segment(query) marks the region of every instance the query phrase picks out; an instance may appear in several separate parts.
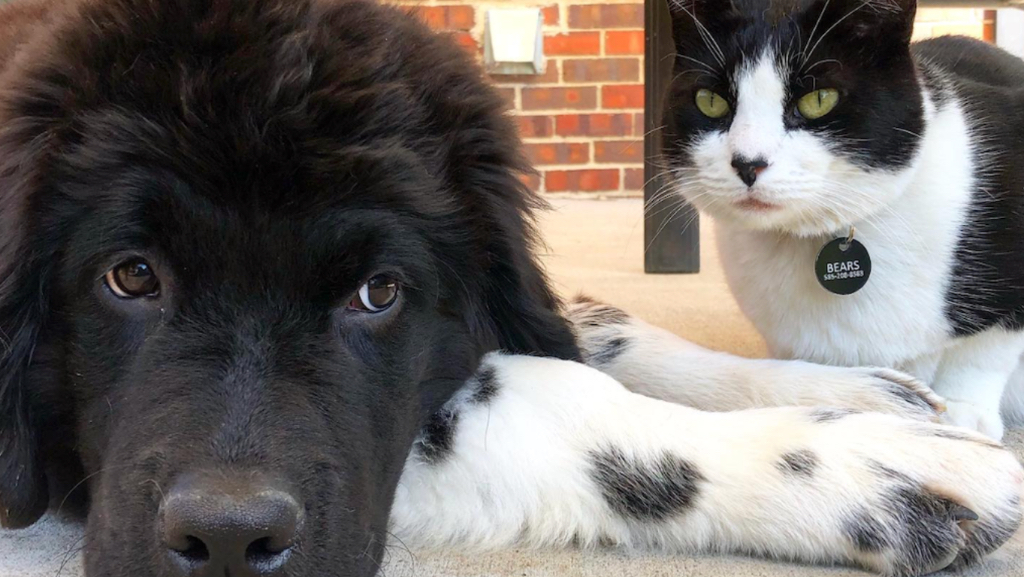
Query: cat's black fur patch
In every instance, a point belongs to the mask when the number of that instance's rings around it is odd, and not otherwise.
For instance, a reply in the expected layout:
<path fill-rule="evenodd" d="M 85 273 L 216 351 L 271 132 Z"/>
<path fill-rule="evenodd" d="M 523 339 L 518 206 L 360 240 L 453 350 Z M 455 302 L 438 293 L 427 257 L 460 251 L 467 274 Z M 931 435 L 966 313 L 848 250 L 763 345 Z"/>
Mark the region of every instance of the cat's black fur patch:
<path fill-rule="evenodd" d="M 669 453 L 664 453 L 656 461 L 645 461 L 626 455 L 619 449 L 612 448 L 607 450 L 591 452 L 590 457 L 593 467 L 591 474 L 612 510 L 626 518 L 643 521 L 661 521 L 688 510 L 692 505 L 699 492 L 699 483 L 705 479 L 693 463 Z"/>
<path fill-rule="evenodd" d="M 1024 145 L 1019 136 L 1024 124 L 1024 97 L 1018 91 L 1024 84 L 1024 61 L 983 42 L 957 37 L 945 37 L 914 44 L 913 52 L 930 76 L 942 75 L 951 85 L 957 101 L 968 116 L 976 146 L 973 160 L 980 178 L 972 196 L 972 203 L 959 239 L 947 299 L 947 314 L 957 335 L 970 335 L 995 326 L 1016 330 L 1024 329 L 1024 267 L 1020 256 L 1024 253 L 1024 171 L 1020 170 L 1019 158 L 1024 157 Z"/>
<path fill-rule="evenodd" d="M 931 100 L 938 111 L 943 109 L 954 99 L 953 89 L 940 68 L 928 64 L 926 60 L 918 59 L 918 68 L 920 80 L 922 85 L 927 92 Z"/>
<path fill-rule="evenodd" d="M 794 475 L 812 478 L 820 463 L 819 459 L 813 451 L 805 449 L 801 449 L 783 454 L 779 462 L 776 463 L 776 467 L 784 473 Z"/>

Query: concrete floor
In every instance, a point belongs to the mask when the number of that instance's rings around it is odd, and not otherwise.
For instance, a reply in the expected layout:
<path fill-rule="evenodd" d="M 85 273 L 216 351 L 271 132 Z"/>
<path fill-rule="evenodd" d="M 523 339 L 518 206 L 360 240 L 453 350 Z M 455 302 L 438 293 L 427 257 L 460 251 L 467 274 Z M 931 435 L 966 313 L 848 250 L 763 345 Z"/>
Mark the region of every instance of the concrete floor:
<path fill-rule="evenodd" d="M 746 356 L 765 356 L 765 345 L 750 323 L 743 317 L 730 293 L 720 266 L 711 226 L 706 220 L 701 223 L 702 268 L 698 275 L 647 275 L 643 270 L 644 234 L 642 202 L 638 199 L 597 201 L 556 199 L 551 202 L 553 210 L 541 214 L 541 231 L 548 247 L 542 258 L 552 280 L 560 292 L 567 297 L 581 292 L 623 308 L 647 321 L 682 335 L 701 345 Z"/>
<path fill-rule="evenodd" d="M 703 266 L 700 275 L 644 275 L 642 205 L 639 200 L 590 201 L 553 200 L 555 210 L 542 215 L 541 227 L 549 248 L 543 258 L 556 285 L 567 296 L 581 291 L 619 306 L 647 320 L 711 348 L 749 356 L 764 356 L 764 343 L 740 313 L 726 287 L 708 225 L 702 234 Z M 851 569 L 830 569 L 726 556 L 677 556 L 632 554 L 616 551 L 511 551 L 488 555 L 465 555 L 454 552 L 410 552 L 396 543 L 391 545 L 382 577 L 677 577 L 852 577 L 866 574 Z M 79 529 L 46 521 L 22 532 L 0 532 L 0 577 L 80 577 Z M 965 575 L 972 577 L 1024 577 L 1024 535 L 1019 535 L 1011 544 Z M 1021 456 L 1024 438 L 1018 431 L 1012 442 Z"/>

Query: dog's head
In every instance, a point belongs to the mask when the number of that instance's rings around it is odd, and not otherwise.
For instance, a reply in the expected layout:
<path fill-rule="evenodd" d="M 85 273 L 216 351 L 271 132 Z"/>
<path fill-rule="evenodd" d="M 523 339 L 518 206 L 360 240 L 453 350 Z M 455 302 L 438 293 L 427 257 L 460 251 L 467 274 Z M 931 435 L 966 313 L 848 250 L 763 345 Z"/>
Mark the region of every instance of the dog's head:
<path fill-rule="evenodd" d="M 420 426 L 463 384 L 485 352 L 496 349 L 572 358 L 578 351 L 532 254 L 531 194 L 518 181 L 523 164 L 503 104 L 461 50 L 397 11 L 360 0 L 85 0 L 33 32 L 0 78 L 0 519 L 5 527 L 28 526 L 79 482 L 88 503 L 86 564 L 89 575 L 334 575 L 372 575 L 379 565 L 393 492 Z"/>

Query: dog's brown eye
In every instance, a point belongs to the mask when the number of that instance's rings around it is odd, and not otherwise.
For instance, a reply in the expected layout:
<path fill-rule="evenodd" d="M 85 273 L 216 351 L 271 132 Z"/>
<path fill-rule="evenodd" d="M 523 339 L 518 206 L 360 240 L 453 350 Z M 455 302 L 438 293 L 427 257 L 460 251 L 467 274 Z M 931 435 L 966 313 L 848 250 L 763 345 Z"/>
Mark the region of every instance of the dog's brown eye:
<path fill-rule="evenodd" d="M 158 278 L 149 264 L 141 260 L 131 260 L 120 264 L 109 271 L 105 277 L 106 284 L 115 295 L 122 298 L 131 299 L 143 297 L 154 297 L 159 295 L 160 283 Z"/>
<path fill-rule="evenodd" d="M 374 313 L 383 312 L 392 306 L 397 299 L 399 291 L 399 284 L 394 280 L 383 275 L 379 275 L 372 278 L 360 288 L 357 294 L 348 305 L 350 309 Z"/>

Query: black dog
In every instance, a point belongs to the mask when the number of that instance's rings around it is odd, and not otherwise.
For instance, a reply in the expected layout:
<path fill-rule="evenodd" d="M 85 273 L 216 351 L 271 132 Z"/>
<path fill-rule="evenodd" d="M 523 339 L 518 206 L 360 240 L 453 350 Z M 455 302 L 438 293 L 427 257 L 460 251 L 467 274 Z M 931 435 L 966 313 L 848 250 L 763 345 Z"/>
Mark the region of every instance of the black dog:
<path fill-rule="evenodd" d="M 161 495 L 187 491 L 206 499 L 227 481 L 279 530 L 250 549 L 269 569 L 300 533 L 304 553 L 288 561 L 291 574 L 365 575 L 377 568 L 392 495 L 419 426 L 471 376 L 484 352 L 497 349 L 575 359 L 578 348 L 531 253 L 530 196 L 517 179 L 524 166 L 503 103 L 461 51 L 406 17 L 368 2 L 111 0 L 41 5 L 47 18 L 19 18 L 20 4 L 0 11 L 5 24 L 24 33 L 19 51 L 6 46 L 0 161 L 3 356 L 0 377 L 0 518 L 8 528 L 29 525 L 69 489 L 58 483 L 91 474 L 87 568 L 91 575 L 162 575 L 165 545 L 151 527 Z M 203 502 L 181 502 L 167 539 L 180 549 L 186 566 L 209 554 L 186 539 Z"/>
<path fill-rule="evenodd" d="M 735 359 L 697 349 L 606 306 L 579 302 L 564 315 L 535 260 L 530 216 L 536 201 L 518 179 L 526 168 L 502 101 L 463 52 L 399 11 L 362 0 L 26 0 L 0 8 L 0 365 L 0 523 L 12 529 L 32 524 L 49 508 L 88 512 L 84 562 L 89 576 L 368 576 L 377 573 L 389 529 L 418 544 L 599 543 L 759 552 L 783 557 L 853 563 L 899 576 L 973 562 L 1005 541 L 1020 523 L 1021 468 L 1009 453 L 977 434 L 889 416 L 803 409 L 711 414 L 630 393 L 610 377 L 580 364 L 537 357 L 587 361 L 644 394 L 716 410 L 791 404 L 826 404 L 928 419 L 939 402 L 917 383 L 893 372 Z"/>

